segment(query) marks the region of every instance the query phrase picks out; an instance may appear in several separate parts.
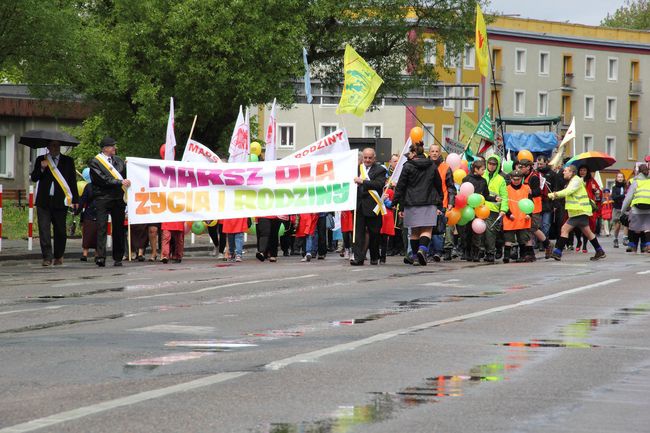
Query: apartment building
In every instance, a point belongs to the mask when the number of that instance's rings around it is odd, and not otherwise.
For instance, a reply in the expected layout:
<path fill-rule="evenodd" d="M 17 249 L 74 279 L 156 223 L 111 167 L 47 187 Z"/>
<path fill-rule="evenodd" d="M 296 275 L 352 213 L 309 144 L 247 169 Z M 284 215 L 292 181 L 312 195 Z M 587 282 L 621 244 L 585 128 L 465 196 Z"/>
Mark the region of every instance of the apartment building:
<path fill-rule="evenodd" d="M 650 91 L 649 82 L 644 83 L 642 78 L 650 76 L 650 32 L 637 31 L 525 19 L 500 17 L 487 28 L 495 73 L 496 89 L 494 85 L 483 86 L 483 97 L 488 96 L 490 107 L 495 107 L 497 97 L 502 117 L 561 116 L 560 136 L 567 129 L 574 115 L 576 120 L 576 138 L 572 147 L 566 150 L 569 155 L 592 150 L 605 152 L 616 157 L 618 163 L 602 174 L 604 179 L 609 179 L 617 169 L 631 168 L 650 151 Z M 530 132 L 530 128 L 516 127 L 510 131 Z"/>

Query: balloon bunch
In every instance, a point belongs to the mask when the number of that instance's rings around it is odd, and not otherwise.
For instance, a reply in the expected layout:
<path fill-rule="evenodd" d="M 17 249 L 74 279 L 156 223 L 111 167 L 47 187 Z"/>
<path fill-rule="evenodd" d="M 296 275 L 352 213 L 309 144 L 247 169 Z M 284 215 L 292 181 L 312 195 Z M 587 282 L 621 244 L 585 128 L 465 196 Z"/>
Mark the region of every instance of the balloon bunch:
<path fill-rule="evenodd" d="M 260 143 L 255 141 L 250 143 L 250 147 L 249 162 L 255 162 L 259 161 L 259 157 L 261 154 L 262 148 Z"/>
<path fill-rule="evenodd" d="M 456 184 L 461 184 L 466 175 L 469 174 L 469 168 L 467 160 L 462 160 L 460 155 L 455 153 L 451 153 L 447 156 L 446 161 L 452 171 L 453 179 Z"/>
<path fill-rule="evenodd" d="M 447 221 L 449 225 L 458 225 L 463 226 L 471 222 L 471 226 L 474 233 L 480 234 L 486 231 L 487 226 L 484 220 L 490 215 L 490 210 L 485 204 L 485 198 L 480 194 L 474 193 L 474 185 L 469 182 L 465 182 L 461 184 L 459 192 L 455 199 L 455 207 L 446 212 Z"/>

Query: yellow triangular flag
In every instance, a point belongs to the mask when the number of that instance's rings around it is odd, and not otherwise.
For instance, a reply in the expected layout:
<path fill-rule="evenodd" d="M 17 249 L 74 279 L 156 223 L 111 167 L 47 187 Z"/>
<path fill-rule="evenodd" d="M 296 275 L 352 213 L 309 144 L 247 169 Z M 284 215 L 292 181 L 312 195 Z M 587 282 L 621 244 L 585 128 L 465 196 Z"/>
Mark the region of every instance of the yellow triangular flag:
<path fill-rule="evenodd" d="M 372 102 L 377 91 L 383 81 L 377 74 L 355 50 L 350 45 L 346 45 L 344 60 L 344 86 L 340 101 L 336 111 L 337 114 L 344 113 L 353 113 L 361 118 Z"/>
<path fill-rule="evenodd" d="M 476 4 L 476 27 L 475 50 L 480 72 L 483 77 L 488 77 L 489 63 L 488 38 L 486 26 L 482 12 L 478 3 Z"/>

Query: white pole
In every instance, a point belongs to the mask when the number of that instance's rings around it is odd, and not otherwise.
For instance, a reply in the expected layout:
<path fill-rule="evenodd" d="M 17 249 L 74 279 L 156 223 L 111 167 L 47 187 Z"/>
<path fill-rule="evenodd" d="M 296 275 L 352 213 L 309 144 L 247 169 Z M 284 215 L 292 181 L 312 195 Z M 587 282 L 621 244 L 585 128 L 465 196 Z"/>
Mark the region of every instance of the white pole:
<path fill-rule="evenodd" d="M 107 248 L 112 248 L 112 221 L 110 213 L 108 216 L 107 233 L 107 244 L 106 242 Z"/>
<path fill-rule="evenodd" d="M 33 220 L 34 216 L 33 212 L 34 200 L 34 187 L 30 185 L 29 188 L 29 196 L 28 201 L 29 205 L 28 218 L 28 251 L 32 251 L 33 247 Z"/>
<path fill-rule="evenodd" d="M 195 243 L 195 236 L 194 232 L 191 232 L 191 244 L 194 245 Z"/>

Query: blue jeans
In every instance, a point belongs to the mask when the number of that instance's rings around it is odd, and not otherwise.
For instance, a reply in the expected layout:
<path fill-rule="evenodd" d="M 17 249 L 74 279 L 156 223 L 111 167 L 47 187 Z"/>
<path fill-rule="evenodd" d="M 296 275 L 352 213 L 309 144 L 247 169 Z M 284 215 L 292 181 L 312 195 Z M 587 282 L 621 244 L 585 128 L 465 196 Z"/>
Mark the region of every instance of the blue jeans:
<path fill-rule="evenodd" d="M 541 225 L 540 229 L 543 232 L 547 239 L 548 238 L 552 221 L 552 219 L 553 213 L 549 211 L 547 212 L 543 212 L 541 216 Z"/>
<path fill-rule="evenodd" d="M 228 239 L 229 249 L 231 256 L 236 255 L 241 256 L 242 254 L 244 242 L 244 233 L 228 233 Z"/>
<path fill-rule="evenodd" d="M 317 232 L 313 235 L 309 236 L 306 237 L 305 252 L 306 254 L 309 253 L 313 256 L 317 256 L 318 238 Z"/>

